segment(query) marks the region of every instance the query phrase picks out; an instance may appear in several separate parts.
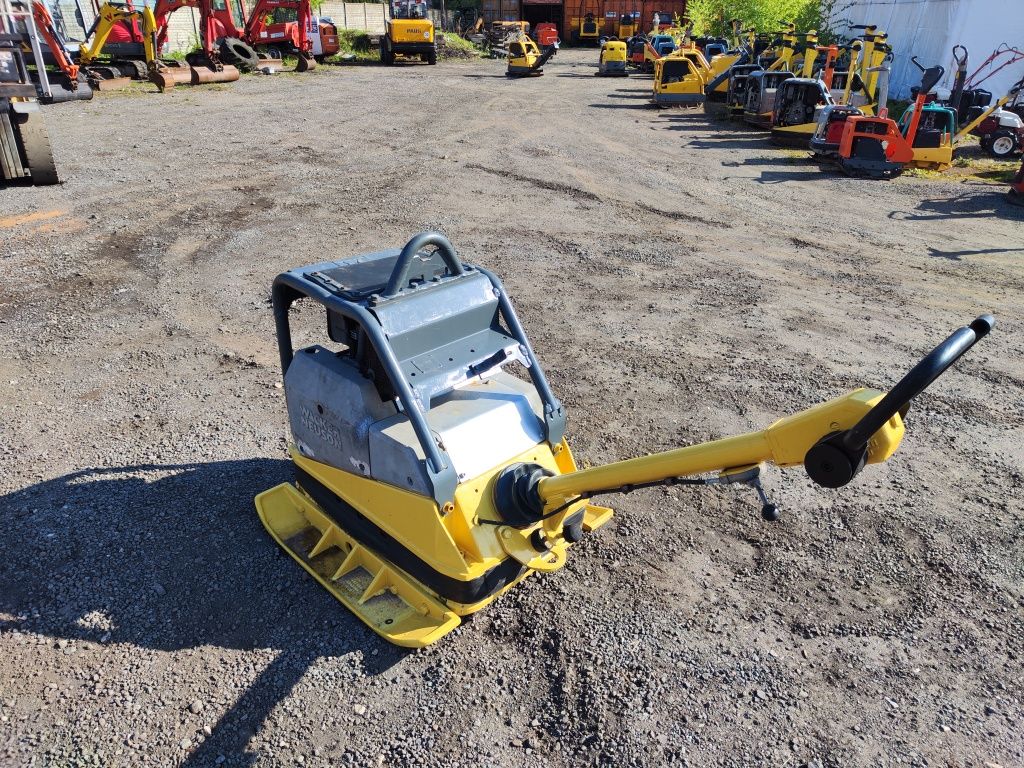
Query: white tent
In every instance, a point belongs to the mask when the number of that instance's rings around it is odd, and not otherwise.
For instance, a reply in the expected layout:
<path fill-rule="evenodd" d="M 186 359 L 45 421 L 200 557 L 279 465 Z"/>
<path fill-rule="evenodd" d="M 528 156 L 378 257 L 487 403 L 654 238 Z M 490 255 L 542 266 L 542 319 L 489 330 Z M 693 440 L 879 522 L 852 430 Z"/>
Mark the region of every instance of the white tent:
<path fill-rule="evenodd" d="M 923 66 L 943 65 L 947 72 L 939 87 L 950 87 L 955 69 L 951 49 L 958 44 L 967 47 L 970 53 L 967 74 L 972 74 L 1002 43 L 1024 51 L 1024 0 L 838 0 L 833 15 L 833 30 L 852 38 L 860 33 L 850 26 L 860 24 L 874 24 L 887 32 L 894 51 L 889 98 L 910 99 L 910 88 L 920 83 L 920 72 L 910 60 L 915 55 Z M 1011 85 L 1024 76 L 1024 60 L 999 71 L 980 86 L 994 93 L 994 99 L 1004 95 Z"/>

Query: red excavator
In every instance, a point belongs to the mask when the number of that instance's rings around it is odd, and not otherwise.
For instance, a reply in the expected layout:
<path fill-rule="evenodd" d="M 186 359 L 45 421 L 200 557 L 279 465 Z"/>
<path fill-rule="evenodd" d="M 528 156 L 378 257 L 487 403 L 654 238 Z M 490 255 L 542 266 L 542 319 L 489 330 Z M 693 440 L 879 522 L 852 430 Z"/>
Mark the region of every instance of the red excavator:
<path fill-rule="evenodd" d="M 336 27 L 328 21 L 313 16 L 310 0 L 258 0 L 249 15 L 243 32 L 244 38 L 249 45 L 263 49 L 271 59 L 276 59 L 287 53 L 293 53 L 298 56 L 296 71 L 302 72 L 314 68 L 316 63 L 338 52 L 339 46 Z"/>
<path fill-rule="evenodd" d="M 176 10 L 186 7 L 195 8 L 200 14 L 200 34 L 201 50 L 185 57 L 192 66 L 212 64 L 214 69 L 224 67 L 225 63 L 236 64 L 245 72 L 259 67 L 259 58 L 255 50 L 244 39 L 244 30 L 240 25 L 243 20 L 234 18 L 230 3 L 216 3 L 212 0 L 158 0 L 153 10 L 157 26 L 156 45 L 158 52 L 167 43 L 169 17 Z M 242 7 L 239 2 L 238 7 L 241 12 Z"/>

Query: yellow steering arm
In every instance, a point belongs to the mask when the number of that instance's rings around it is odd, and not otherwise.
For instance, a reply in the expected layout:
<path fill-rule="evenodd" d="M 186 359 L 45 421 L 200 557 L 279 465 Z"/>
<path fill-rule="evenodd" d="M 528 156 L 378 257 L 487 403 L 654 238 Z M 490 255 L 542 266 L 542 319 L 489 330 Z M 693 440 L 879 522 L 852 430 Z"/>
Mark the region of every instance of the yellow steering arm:
<path fill-rule="evenodd" d="M 992 315 L 981 315 L 969 325 L 957 330 L 925 357 L 886 394 L 863 388 L 784 418 L 764 430 L 558 475 L 535 464 L 515 464 L 501 471 L 494 486 L 495 504 L 506 524 L 522 529 L 544 519 L 552 529 L 571 513 L 568 507 L 599 493 L 630 490 L 635 487 L 680 481 L 684 478 L 715 472 L 751 480 L 760 464 L 768 461 L 782 467 L 803 465 L 811 479 L 823 487 L 837 488 L 846 485 L 868 464 L 885 461 L 898 449 L 904 433 L 903 419 L 911 401 L 995 326 Z"/>

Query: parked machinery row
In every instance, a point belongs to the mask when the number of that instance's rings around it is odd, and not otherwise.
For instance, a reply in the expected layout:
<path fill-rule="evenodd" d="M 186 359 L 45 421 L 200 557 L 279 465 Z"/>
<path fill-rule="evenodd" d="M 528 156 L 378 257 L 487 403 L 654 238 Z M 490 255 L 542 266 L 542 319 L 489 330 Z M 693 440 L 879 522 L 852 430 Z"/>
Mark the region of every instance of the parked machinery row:
<path fill-rule="evenodd" d="M 31 7 L 43 43 L 39 62 L 29 49 L 25 51 L 30 73 L 39 86 L 39 96 L 44 102 L 91 98 L 93 89 L 123 88 L 130 80 L 151 80 L 162 90 L 187 83 L 193 85 L 237 80 L 240 72 L 267 66 L 280 67 L 283 54 L 297 56 L 296 71 L 306 71 L 339 50 L 336 27 L 328 20 L 313 16 L 310 0 L 257 0 L 248 10 L 242 2 L 218 3 L 213 0 L 159 0 L 152 6 L 127 2 L 108 2 L 95 6 L 93 20 L 82 41 L 72 41 L 58 7 L 54 6 L 56 20 L 43 0 L 18 0 Z M 168 41 L 172 13 L 183 8 L 192 8 L 199 16 L 198 48 L 180 60 L 161 56 Z M 86 14 L 79 3 L 76 13 L 78 24 L 84 28 Z"/>
<path fill-rule="evenodd" d="M 998 99 L 981 87 L 980 68 L 967 77 L 967 49 L 957 45 L 952 52 L 957 69 L 953 86 L 948 92 L 935 89 L 946 72 L 942 66 L 925 67 L 912 57 L 923 78 L 913 101 L 896 121 L 888 116 L 888 85 L 890 64 L 894 54 L 885 31 L 874 25 L 859 26 L 860 36 L 847 45 L 820 45 L 816 30 L 800 33 L 792 23 L 769 35 L 744 28 L 736 21 L 730 48 L 723 39 L 692 38 L 687 30 L 652 30 L 651 35 L 635 36 L 626 43 L 627 64 L 653 73 L 652 102 L 658 106 L 702 104 L 709 116 L 733 118 L 770 133 L 774 143 L 811 149 L 816 159 L 835 162 L 847 173 L 889 179 L 908 167 L 944 170 L 952 164 L 956 144 L 969 134 L 979 138 L 982 149 L 995 158 L 1009 158 L 1024 149 L 1024 78 Z M 983 65 L 991 76 L 993 57 L 1014 52 L 997 50 Z"/>

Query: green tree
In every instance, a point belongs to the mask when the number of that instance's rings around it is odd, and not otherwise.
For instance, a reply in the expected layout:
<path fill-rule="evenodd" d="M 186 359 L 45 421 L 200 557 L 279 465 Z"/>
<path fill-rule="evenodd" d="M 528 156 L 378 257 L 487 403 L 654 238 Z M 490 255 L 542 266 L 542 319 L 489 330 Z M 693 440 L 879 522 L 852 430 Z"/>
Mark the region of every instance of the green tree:
<path fill-rule="evenodd" d="M 731 32 L 731 19 L 740 19 L 745 27 L 753 27 L 760 32 L 772 32 L 778 30 L 783 22 L 795 21 L 799 31 L 818 30 L 824 43 L 832 37 L 831 28 L 840 12 L 840 8 L 848 5 L 850 0 L 690 0 L 687 4 L 687 16 L 694 25 L 694 35 L 714 35 L 729 36 Z"/>

